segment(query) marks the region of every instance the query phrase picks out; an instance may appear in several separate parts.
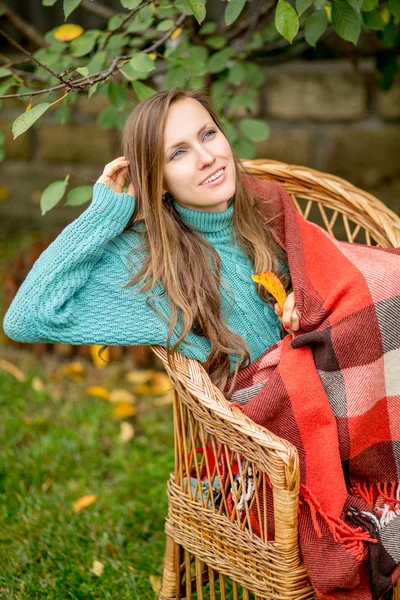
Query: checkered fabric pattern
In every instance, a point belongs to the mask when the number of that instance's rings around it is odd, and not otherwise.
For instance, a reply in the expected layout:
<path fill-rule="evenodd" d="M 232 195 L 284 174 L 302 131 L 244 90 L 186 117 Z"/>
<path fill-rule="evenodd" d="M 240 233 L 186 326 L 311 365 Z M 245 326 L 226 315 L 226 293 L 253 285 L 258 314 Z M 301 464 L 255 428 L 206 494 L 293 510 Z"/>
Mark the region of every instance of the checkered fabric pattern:
<path fill-rule="evenodd" d="M 239 373 L 231 401 L 251 419 L 294 444 L 299 452 L 301 479 L 299 525 L 299 539 L 302 556 L 318 597 L 325 600 L 376 600 L 400 578 L 400 248 L 388 249 L 338 241 L 297 212 L 290 196 L 282 186 L 246 174 L 245 184 L 259 198 L 264 213 L 269 219 L 273 206 L 277 215 L 269 225 L 276 241 L 286 252 L 301 329 L 285 336 Z"/>

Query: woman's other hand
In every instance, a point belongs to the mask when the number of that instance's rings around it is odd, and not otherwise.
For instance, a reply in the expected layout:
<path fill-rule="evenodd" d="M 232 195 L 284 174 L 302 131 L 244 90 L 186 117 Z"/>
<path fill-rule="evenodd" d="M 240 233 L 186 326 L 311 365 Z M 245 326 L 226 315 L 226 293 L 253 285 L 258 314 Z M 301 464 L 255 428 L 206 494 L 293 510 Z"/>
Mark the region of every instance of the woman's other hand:
<path fill-rule="evenodd" d="M 276 314 L 282 323 L 285 329 L 295 331 L 299 330 L 300 326 L 299 319 L 295 305 L 295 300 L 293 291 L 287 297 L 284 303 L 283 308 L 283 312 L 280 308 L 278 303 L 275 303 L 274 308 Z"/>
<path fill-rule="evenodd" d="M 96 183 L 100 182 L 104 183 L 117 193 L 122 193 L 127 179 L 129 179 L 129 170 L 128 166 L 130 161 L 125 158 L 125 156 L 117 158 L 106 165 L 101 176 L 98 179 Z M 128 194 L 135 196 L 135 189 L 130 181 L 128 188 Z"/>

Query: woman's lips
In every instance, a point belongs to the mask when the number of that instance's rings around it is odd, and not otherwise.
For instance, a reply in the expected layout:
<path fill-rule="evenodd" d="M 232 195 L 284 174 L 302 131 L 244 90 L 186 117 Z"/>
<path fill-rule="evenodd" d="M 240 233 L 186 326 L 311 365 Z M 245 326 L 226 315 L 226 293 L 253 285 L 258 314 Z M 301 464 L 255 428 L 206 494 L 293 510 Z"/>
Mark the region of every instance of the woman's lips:
<path fill-rule="evenodd" d="M 223 173 L 216 179 L 208 183 L 203 183 L 199 185 L 203 186 L 215 186 L 221 183 L 225 180 L 226 176 L 226 167 L 223 168 Z"/>

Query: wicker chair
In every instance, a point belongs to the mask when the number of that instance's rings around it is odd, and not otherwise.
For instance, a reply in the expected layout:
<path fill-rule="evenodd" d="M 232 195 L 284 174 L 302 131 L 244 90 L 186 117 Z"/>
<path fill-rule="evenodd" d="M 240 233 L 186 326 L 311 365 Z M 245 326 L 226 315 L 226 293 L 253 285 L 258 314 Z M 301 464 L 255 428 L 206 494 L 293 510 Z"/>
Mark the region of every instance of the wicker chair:
<path fill-rule="evenodd" d="M 211 382 L 206 372 L 198 362 L 177 354 L 179 370 L 175 373 L 169 370 L 165 349 L 154 345 L 153 350 L 162 361 L 174 385 L 175 468 L 168 483 L 169 508 L 166 523 L 167 538 L 163 580 L 159 600 L 186 599 L 213 600 L 262 598 L 300 600 L 316 598 L 299 553 L 297 523 L 300 476 L 297 450 L 287 441 L 279 438 L 250 420 L 228 402 L 223 395 Z M 285 187 L 304 216 L 325 227 L 331 235 L 348 241 L 390 247 L 400 247 L 400 218 L 374 197 L 340 178 L 308 168 L 269 160 L 242 161 L 249 172 L 261 178 L 274 180 Z M 273 514 L 259 524 L 261 535 L 254 534 L 254 519 L 249 515 L 255 501 L 259 516 L 259 493 L 254 493 L 250 505 L 241 484 L 246 475 L 252 475 L 255 490 L 262 490 L 265 506 L 273 506 Z M 219 493 L 211 488 L 220 476 L 217 458 L 223 453 L 228 464 L 226 484 Z M 400 585 L 393 596 L 400 600 Z M 203 452 L 196 449 L 209 447 L 213 451 Z M 231 494 L 226 494 L 230 483 Z"/>

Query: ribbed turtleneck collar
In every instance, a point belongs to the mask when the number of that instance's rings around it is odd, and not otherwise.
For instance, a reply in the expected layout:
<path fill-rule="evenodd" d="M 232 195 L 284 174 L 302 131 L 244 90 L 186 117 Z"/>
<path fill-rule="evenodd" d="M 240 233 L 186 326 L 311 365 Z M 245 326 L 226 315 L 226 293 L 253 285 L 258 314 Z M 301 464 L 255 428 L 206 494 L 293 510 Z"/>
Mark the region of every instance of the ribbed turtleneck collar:
<path fill-rule="evenodd" d="M 181 219 L 187 223 L 193 230 L 207 234 L 211 234 L 221 232 L 224 230 L 229 230 L 232 224 L 234 209 L 234 199 L 225 211 L 218 212 L 209 212 L 188 208 L 183 206 L 173 199 L 172 202 Z"/>

